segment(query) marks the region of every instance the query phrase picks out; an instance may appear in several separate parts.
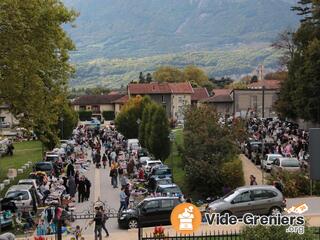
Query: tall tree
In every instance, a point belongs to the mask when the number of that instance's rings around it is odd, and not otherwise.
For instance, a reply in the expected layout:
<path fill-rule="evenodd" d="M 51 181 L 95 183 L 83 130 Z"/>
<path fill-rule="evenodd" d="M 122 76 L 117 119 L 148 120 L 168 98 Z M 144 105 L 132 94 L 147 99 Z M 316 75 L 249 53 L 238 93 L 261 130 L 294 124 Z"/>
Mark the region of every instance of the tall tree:
<path fill-rule="evenodd" d="M 165 109 L 162 106 L 158 105 L 153 115 L 150 124 L 151 122 L 151 132 L 149 138 L 150 146 L 150 150 L 153 155 L 157 158 L 164 160 L 169 156 L 170 152 L 170 144 L 169 135 L 170 131 L 169 126 L 169 122 L 166 113 Z"/>
<path fill-rule="evenodd" d="M 66 8 L 60 0 L 30 0 L 26 1 L 12 0 L 0 0 L 0 7 L 0 101 L 10 104 L 11 111 L 20 121 L 21 125 L 27 128 L 32 128 L 42 136 L 40 139 L 52 146 L 57 139 L 57 132 L 56 125 L 67 95 L 67 83 L 74 70 L 69 61 L 69 51 L 75 49 L 73 43 L 61 26 L 70 23 L 74 21 L 77 15 L 75 12 Z"/>
<path fill-rule="evenodd" d="M 320 1 L 316 0 L 309 1 L 305 0 L 301 0 L 298 6 L 294 8 L 299 14 L 305 16 L 298 30 L 294 33 L 293 40 L 296 49 L 292 58 L 288 63 L 288 80 L 283 81 L 279 97 L 276 106 L 278 111 L 285 117 L 300 118 L 314 122 L 320 123 L 320 94 L 319 81 L 320 43 L 320 24 Z"/>

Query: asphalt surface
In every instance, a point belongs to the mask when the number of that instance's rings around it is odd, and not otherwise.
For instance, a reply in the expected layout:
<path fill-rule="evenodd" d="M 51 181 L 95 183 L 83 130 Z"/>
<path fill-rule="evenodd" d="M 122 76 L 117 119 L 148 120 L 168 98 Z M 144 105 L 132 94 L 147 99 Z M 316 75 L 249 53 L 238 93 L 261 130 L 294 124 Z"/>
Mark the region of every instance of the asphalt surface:
<path fill-rule="evenodd" d="M 81 203 L 76 202 L 75 214 L 82 213 L 90 211 L 92 214 L 94 211 L 94 203 L 99 200 L 103 202 L 107 208 L 118 210 L 120 205 L 119 199 L 120 189 L 116 188 L 114 189 L 111 185 L 111 180 L 109 176 L 110 169 L 108 165 L 105 170 L 102 168 L 98 169 L 91 162 L 90 169 L 83 174 L 91 181 L 91 192 L 89 201 Z M 83 235 L 94 234 L 94 224 L 89 225 L 90 219 L 84 220 L 76 220 L 72 225 L 74 228 L 78 224 L 83 230 Z M 117 220 L 116 218 L 111 218 L 106 221 L 106 226 L 110 234 L 121 231 L 118 227 Z M 91 160 L 91 152 L 89 149 L 87 158 Z M 76 193 L 76 201 L 78 196 Z"/>

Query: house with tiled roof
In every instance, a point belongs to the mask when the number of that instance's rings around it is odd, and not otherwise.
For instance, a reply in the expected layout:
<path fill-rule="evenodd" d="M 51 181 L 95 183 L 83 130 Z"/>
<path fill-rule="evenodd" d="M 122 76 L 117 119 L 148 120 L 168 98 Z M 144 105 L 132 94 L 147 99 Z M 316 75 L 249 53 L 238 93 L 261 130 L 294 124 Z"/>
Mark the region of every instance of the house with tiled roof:
<path fill-rule="evenodd" d="M 281 81 L 277 80 L 261 80 L 254 83 L 249 84 L 246 89 L 212 89 L 212 96 L 208 98 L 201 101 L 202 104 L 206 104 L 215 108 L 217 112 L 223 115 L 227 114 L 236 116 L 240 116 L 244 117 L 249 116 L 252 114 L 267 118 L 276 116 L 276 113 L 274 109 L 274 105 L 278 98 L 280 87 Z"/>
<path fill-rule="evenodd" d="M 193 88 L 194 92 L 191 96 L 191 103 L 193 106 L 197 106 L 200 101 L 206 99 L 210 96 L 206 88 L 198 87 L 200 88 Z"/>
<path fill-rule="evenodd" d="M 234 101 L 234 107 L 233 111 L 236 116 L 240 116 L 244 117 L 246 116 L 255 115 L 266 118 L 273 117 L 277 116 L 274 106 L 278 98 L 280 89 L 281 81 L 277 80 L 259 80 L 259 81 L 249 84 L 246 89 L 233 89 L 231 94 Z"/>
<path fill-rule="evenodd" d="M 79 97 L 75 99 L 72 103 L 73 106 L 76 111 L 91 111 L 93 117 L 97 117 L 98 119 L 102 119 L 103 113 L 104 112 L 109 112 L 109 116 L 114 116 L 116 115 L 116 104 L 121 105 L 121 103 L 116 101 L 124 97 L 126 95 L 117 93 L 111 92 L 113 93 L 98 95 L 84 95 Z M 104 119 L 107 120 L 114 120 L 112 119 Z M 118 109 L 120 107 L 118 106 L 117 106 Z"/>
<path fill-rule="evenodd" d="M 189 82 L 173 83 L 164 83 L 152 82 L 150 83 L 132 83 L 128 85 L 128 94 L 129 98 L 139 95 L 142 96 L 148 95 L 151 99 L 164 107 L 166 111 L 168 117 L 173 119 L 180 120 L 184 120 L 184 115 L 183 113 L 186 106 L 191 105 L 191 97 L 194 92 L 193 88 Z"/>

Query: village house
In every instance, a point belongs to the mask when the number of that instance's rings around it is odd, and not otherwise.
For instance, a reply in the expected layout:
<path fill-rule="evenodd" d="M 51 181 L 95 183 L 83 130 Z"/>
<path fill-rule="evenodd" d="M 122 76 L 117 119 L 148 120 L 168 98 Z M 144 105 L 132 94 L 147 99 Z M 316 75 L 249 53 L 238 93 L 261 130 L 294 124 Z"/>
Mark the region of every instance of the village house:
<path fill-rule="evenodd" d="M 144 96 L 148 95 L 152 100 L 161 105 L 165 108 L 168 117 L 179 121 L 184 119 L 184 111 L 185 107 L 191 105 L 191 97 L 194 92 L 193 88 L 189 82 L 175 83 L 163 83 L 154 82 L 148 83 L 136 84 L 132 83 L 128 85 L 128 94 L 129 98 L 137 96 L 137 95 Z"/>
<path fill-rule="evenodd" d="M 75 111 L 90 111 L 92 112 L 92 116 L 97 118 L 97 119 L 101 120 L 104 112 L 109 112 L 108 116 L 113 116 L 109 119 L 104 119 L 107 120 L 113 120 L 116 114 L 116 112 L 119 112 L 122 104 L 124 103 L 124 99 L 125 95 L 114 92 L 112 93 L 101 95 L 84 95 L 77 98 L 72 102 Z M 122 101 L 121 102 L 118 100 L 122 99 Z"/>

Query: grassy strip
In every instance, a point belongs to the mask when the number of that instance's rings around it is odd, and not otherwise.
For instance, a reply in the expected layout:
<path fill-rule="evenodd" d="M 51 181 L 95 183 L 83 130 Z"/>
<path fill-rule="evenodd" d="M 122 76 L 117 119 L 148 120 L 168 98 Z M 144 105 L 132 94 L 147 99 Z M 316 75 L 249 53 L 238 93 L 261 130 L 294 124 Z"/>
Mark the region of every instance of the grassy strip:
<path fill-rule="evenodd" d="M 183 129 L 175 129 L 173 131 L 175 135 L 175 141 L 172 145 L 170 156 L 166 159 L 166 162 L 170 167 L 173 171 L 173 174 L 174 182 L 181 188 L 182 192 L 187 193 L 186 180 L 185 181 L 186 174 L 184 168 L 183 170 L 183 165 L 181 156 L 179 156 L 178 149 L 177 145 L 178 146 L 183 144 Z"/>
<path fill-rule="evenodd" d="M 5 156 L 0 158 L 0 181 L 2 181 L 7 178 L 8 169 L 10 168 L 14 168 L 16 169 L 20 168 L 29 161 L 34 162 L 40 161 L 42 157 L 41 152 L 41 143 L 38 141 L 29 141 L 27 142 L 22 142 L 14 144 L 14 148 L 15 147 L 13 156 Z"/>

